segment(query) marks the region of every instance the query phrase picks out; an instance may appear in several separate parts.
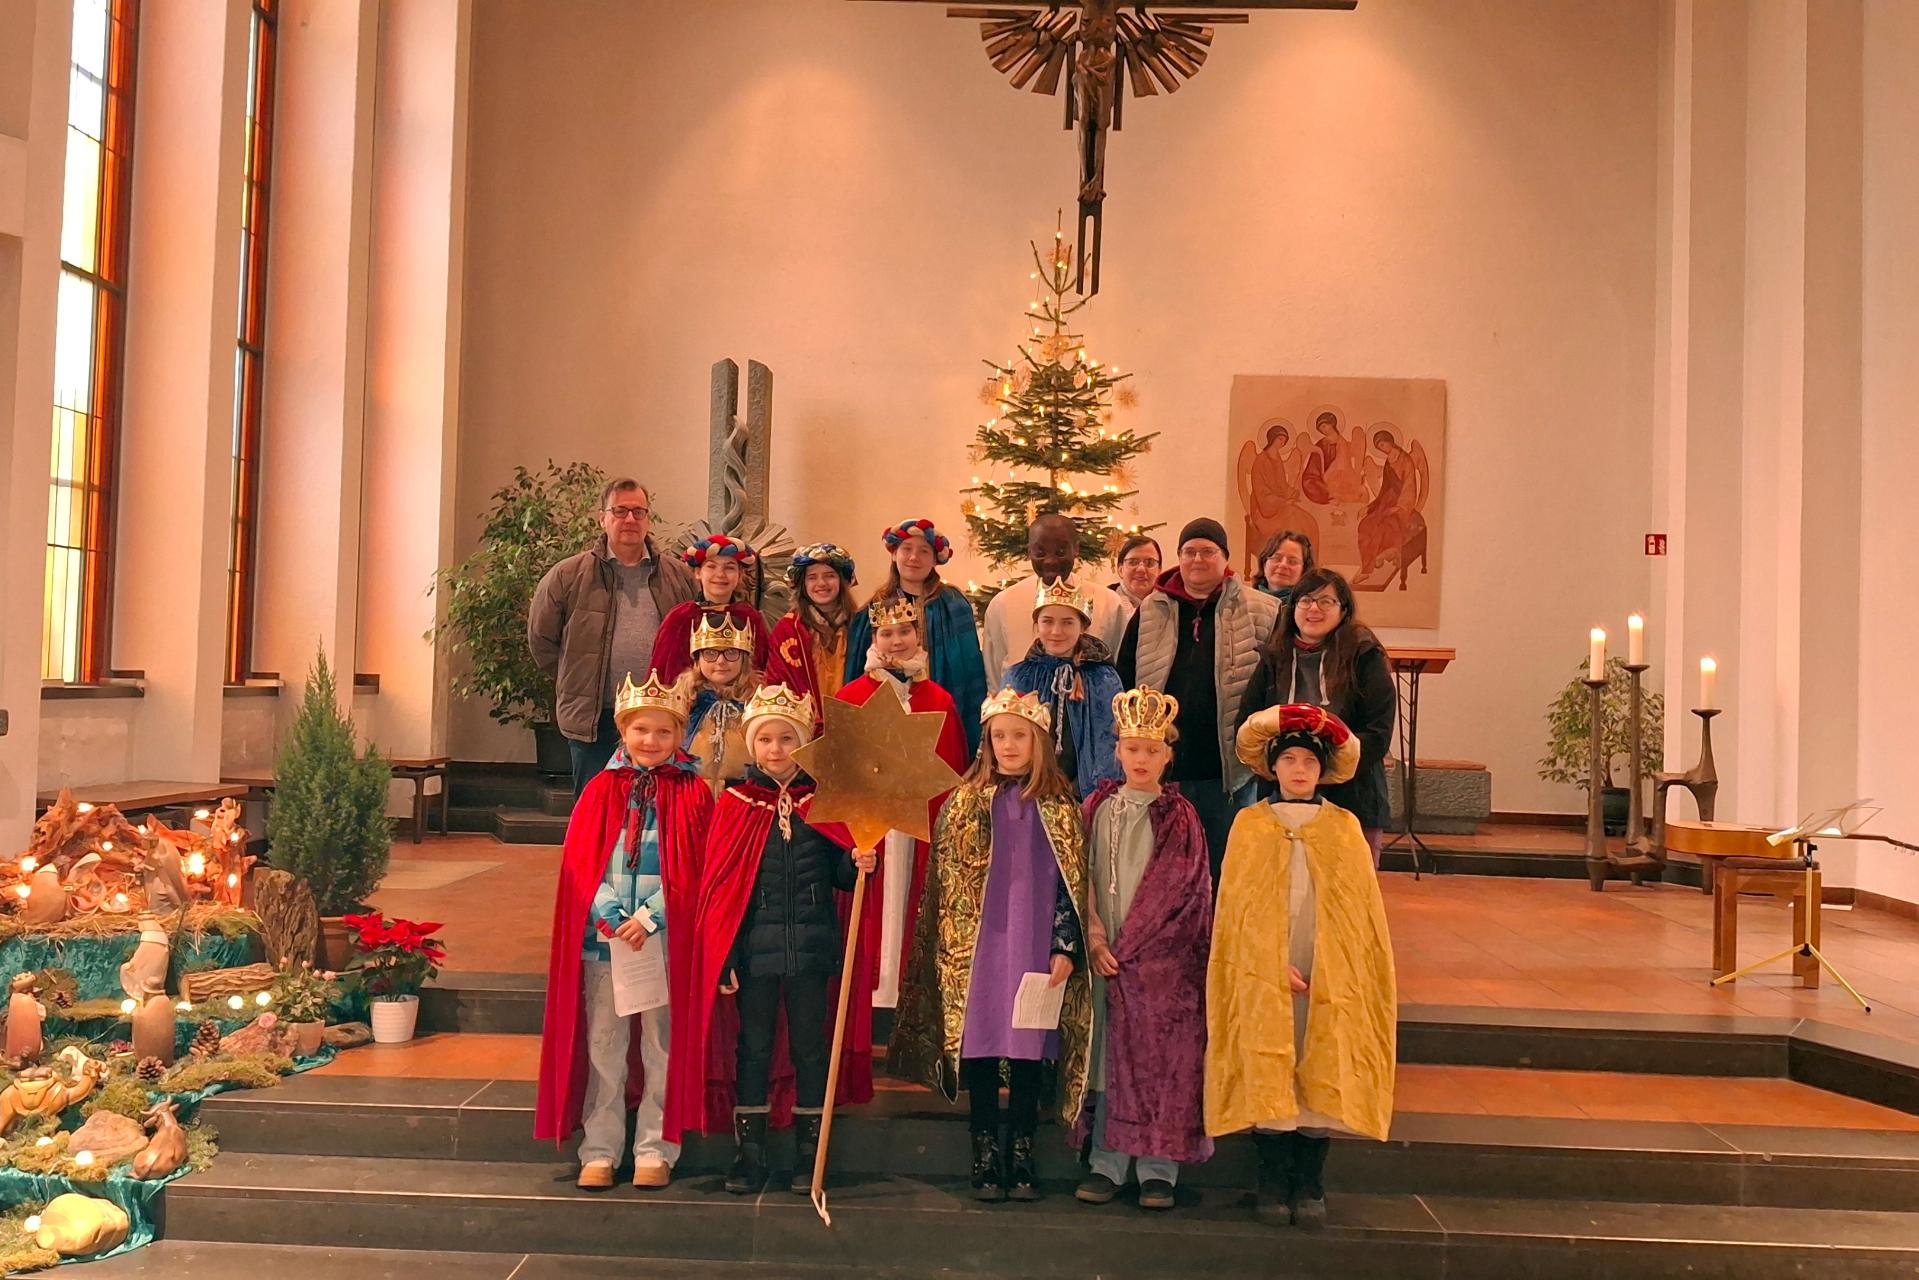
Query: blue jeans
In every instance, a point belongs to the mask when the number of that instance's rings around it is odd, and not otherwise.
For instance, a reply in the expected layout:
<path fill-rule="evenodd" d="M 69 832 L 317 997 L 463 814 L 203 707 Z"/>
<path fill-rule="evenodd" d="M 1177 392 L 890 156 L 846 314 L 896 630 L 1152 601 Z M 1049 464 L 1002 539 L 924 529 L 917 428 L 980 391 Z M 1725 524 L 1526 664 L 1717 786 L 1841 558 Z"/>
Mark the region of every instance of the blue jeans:
<path fill-rule="evenodd" d="M 598 726 L 598 736 L 591 744 L 568 739 L 568 745 L 570 750 L 576 800 L 591 778 L 604 769 L 621 744 L 621 738 L 611 708 L 605 708 L 602 712 Z"/>

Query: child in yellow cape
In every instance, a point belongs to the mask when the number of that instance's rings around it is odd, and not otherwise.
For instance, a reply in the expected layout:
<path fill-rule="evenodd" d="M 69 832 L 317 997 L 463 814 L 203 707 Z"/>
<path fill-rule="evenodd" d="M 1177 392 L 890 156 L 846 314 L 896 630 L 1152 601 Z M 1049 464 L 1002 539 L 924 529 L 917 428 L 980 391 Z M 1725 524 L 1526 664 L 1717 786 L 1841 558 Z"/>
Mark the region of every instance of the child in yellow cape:
<path fill-rule="evenodd" d="M 1351 778 L 1360 754 L 1358 742 L 1340 720 L 1319 706 L 1295 704 L 1266 708 L 1243 723 L 1236 740 L 1238 759 L 1278 785 L 1278 799 L 1241 810 L 1232 827 L 1221 872 L 1208 973 L 1208 1032 L 1204 1108 L 1206 1132 L 1214 1137 L 1251 1129 L 1259 1158 L 1254 1213 L 1263 1221 L 1317 1230 L 1327 1222 L 1322 1173 L 1334 1130 L 1385 1140 L 1393 1112 L 1397 1003 L 1394 961 L 1371 851 L 1354 814 L 1317 797 L 1315 788 Z"/>

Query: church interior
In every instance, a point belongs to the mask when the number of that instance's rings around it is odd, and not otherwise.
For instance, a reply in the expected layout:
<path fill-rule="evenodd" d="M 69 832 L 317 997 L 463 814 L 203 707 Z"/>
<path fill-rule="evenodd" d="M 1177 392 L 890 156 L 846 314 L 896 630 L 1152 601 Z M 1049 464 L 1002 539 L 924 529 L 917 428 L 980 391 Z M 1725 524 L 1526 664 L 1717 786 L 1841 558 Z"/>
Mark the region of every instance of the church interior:
<path fill-rule="evenodd" d="M 1844 0 L 0 0 L 0 975 L 9 981 L 0 1075 L 0 1269 L 100 1276 L 926 1276 L 1893 1276 L 1919 1273 L 1919 673 L 1900 653 L 1919 623 L 1907 479 L 1919 473 L 1919 1 Z M 1132 742 L 1153 744 L 1197 875 L 1185 1027 L 1193 1068 L 1130 1066 L 1121 1018 L 1147 972 L 1115 925 L 1151 895 L 1103 897 Z M 966 880 L 971 835 L 996 869 L 1032 853 L 1049 887 L 1009 1027 L 981 1030 L 993 947 L 1025 918 L 1009 869 Z M 1127 1088 L 1190 1103 L 1200 1157 L 1134 1151 L 1100 1184 Z M 1288 1122 L 1220 1126 L 1234 1053 L 1272 1032 Z M 762 999 L 757 921 L 805 902 L 824 931 Z M 751 858 L 802 858 L 802 832 L 844 881 L 776 893 Z M 1265 1028 L 1224 970 L 1271 940 Z M 1306 803 L 1352 827 L 1337 856 L 1287 813 Z M 1267 811 L 1283 887 L 1246 887 Z M 996 1108 L 1003 1060 L 1008 1141 L 983 1149 L 978 1094 Z M 657 718 L 676 732 L 657 765 L 633 734 Z M 1040 1119 L 1020 1119 L 1030 1061 L 1044 1069 Z M 1156 799 L 1141 850 L 1169 861 Z"/>

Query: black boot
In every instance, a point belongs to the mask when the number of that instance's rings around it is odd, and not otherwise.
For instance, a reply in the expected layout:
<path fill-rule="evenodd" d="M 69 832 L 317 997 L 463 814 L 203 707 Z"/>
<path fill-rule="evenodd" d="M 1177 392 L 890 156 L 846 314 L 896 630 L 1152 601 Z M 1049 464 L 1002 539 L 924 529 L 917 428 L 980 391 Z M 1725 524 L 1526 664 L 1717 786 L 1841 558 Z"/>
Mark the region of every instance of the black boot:
<path fill-rule="evenodd" d="M 1292 1180 L 1291 1158 L 1292 1154 L 1291 1134 L 1253 1132 L 1252 1136 L 1257 1157 L 1257 1171 L 1253 1205 L 1255 1217 L 1268 1225 L 1285 1226 L 1291 1224 L 1292 1216 L 1289 1204 Z"/>
<path fill-rule="evenodd" d="M 985 1202 L 999 1202 L 1006 1198 L 1000 1146 L 997 1133 L 975 1131 L 972 1135 L 973 1160 L 971 1185 L 974 1199 Z"/>
<path fill-rule="evenodd" d="M 764 1109 L 755 1111 L 735 1110 L 734 1115 L 734 1132 L 736 1140 L 736 1155 L 723 1185 L 728 1192 L 740 1195 L 755 1194 L 761 1191 L 766 1181 L 765 1148 L 768 1114 Z"/>
<path fill-rule="evenodd" d="M 1007 1194 L 1011 1200 L 1028 1202 L 1040 1200 L 1041 1196 L 1038 1186 L 1034 1155 L 1035 1133 L 1030 1129 L 1016 1129 L 1012 1137 L 1007 1175 Z"/>
<path fill-rule="evenodd" d="M 1322 1229 L 1327 1225 L 1327 1209 L 1323 1184 L 1323 1173 L 1331 1142 L 1330 1136 L 1313 1137 L 1300 1133 L 1295 1150 L 1295 1179 L 1292 1222 L 1298 1228 L 1315 1231 Z"/>
<path fill-rule="evenodd" d="M 789 1189 L 795 1194 L 810 1196 L 823 1119 L 822 1113 L 795 1111 L 795 1128 L 796 1158 Z"/>

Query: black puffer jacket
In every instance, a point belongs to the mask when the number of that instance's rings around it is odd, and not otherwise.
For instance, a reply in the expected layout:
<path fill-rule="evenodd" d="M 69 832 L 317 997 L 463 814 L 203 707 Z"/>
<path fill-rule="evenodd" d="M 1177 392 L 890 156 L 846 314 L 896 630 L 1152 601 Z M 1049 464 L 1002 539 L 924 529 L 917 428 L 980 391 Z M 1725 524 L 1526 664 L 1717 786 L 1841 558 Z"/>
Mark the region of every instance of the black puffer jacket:
<path fill-rule="evenodd" d="M 834 889 L 852 890 L 857 876 L 850 854 L 796 815 L 791 820 L 791 838 L 783 835 L 777 818 L 771 823 L 752 889 L 728 963 L 741 978 L 839 973 L 843 957 Z M 757 768 L 749 768 L 743 781 L 734 785 L 776 804 L 779 787 Z M 812 791 L 811 780 L 802 771 L 788 788 L 796 798 Z"/>

